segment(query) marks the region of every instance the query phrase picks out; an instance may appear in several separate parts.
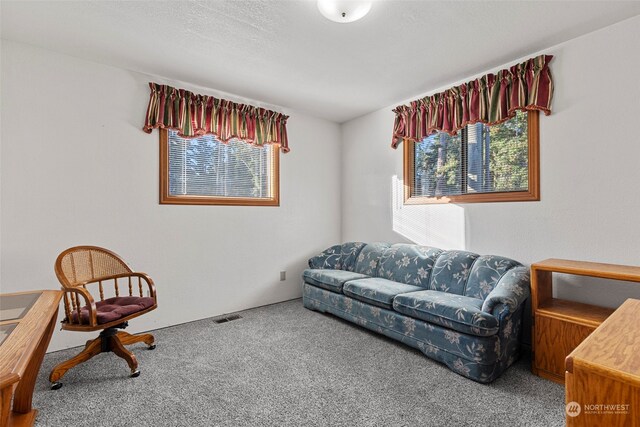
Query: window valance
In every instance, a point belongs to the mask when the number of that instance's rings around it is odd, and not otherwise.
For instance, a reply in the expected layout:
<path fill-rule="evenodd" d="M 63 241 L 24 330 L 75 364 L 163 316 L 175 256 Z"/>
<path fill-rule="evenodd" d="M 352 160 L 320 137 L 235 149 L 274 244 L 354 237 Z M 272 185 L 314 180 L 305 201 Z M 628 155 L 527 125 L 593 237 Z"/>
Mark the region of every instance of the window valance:
<path fill-rule="evenodd" d="M 269 110 L 245 104 L 240 104 L 206 95 L 198 95 L 183 89 L 176 89 L 170 86 L 153 83 L 149 83 L 151 93 L 145 123 L 143 130 L 149 134 L 155 128 L 162 128 L 176 130 L 181 137 L 195 137 L 207 134 L 214 134 L 221 142 L 227 142 L 232 139 L 238 139 L 254 145 L 261 146 L 265 144 L 279 144 L 283 152 L 289 152 L 286 125 L 288 116 Z"/>
<path fill-rule="evenodd" d="M 393 133 L 392 147 L 396 148 L 404 140 L 420 141 L 434 132 L 441 131 L 453 135 L 469 124 L 480 122 L 489 125 L 497 124 L 513 118 L 517 110 L 536 110 L 543 111 L 545 115 L 549 115 L 551 111 L 550 107 L 553 94 L 553 81 L 548 65 L 553 56 L 549 55 L 541 55 L 506 69 L 490 74 L 439 93 L 413 101 L 408 105 L 400 105 L 393 110 L 396 115 Z"/>

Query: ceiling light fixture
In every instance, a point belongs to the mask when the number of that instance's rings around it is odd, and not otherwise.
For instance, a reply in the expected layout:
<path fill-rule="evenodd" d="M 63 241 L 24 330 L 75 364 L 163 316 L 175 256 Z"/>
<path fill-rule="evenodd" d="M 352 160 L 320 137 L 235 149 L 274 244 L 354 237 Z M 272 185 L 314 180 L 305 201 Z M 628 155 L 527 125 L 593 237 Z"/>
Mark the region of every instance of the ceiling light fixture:
<path fill-rule="evenodd" d="M 362 18 L 370 11 L 372 5 L 372 1 L 342 0 L 318 0 L 317 7 L 324 17 L 332 21 L 340 23 L 348 23 L 353 22 Z"/>

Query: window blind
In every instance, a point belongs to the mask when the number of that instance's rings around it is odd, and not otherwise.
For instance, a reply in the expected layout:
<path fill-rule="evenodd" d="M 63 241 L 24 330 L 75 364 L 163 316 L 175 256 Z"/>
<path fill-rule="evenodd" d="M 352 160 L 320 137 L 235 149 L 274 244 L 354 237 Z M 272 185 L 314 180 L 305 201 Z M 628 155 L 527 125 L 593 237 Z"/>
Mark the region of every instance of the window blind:
<path fill-rule="evenodd" d="M 454 136 L 439 132 L 431 135 L 414 144 L 414 170 L 411 191 L 413 197 L 435 197 L 477 193 L 528 191 L 528 138 L 527 113 L 519 111 L 514 118 L 500 124 L 490 126 L 480 123 L 466 126 Z"/>
<path fill-rule="evenodd" d="M 428 197 L 462 194 L 462 139 L 460 131 L 457 136 L 451 136 L 445 133 L 436 133 L 415 144 L 415 167 L 413 191 L 415 196 L 430 196 Z"/>
<path fill-rule="evenodd" d="M 180 138 L 175 131 L 168 131 L 169 181 L 169 195 L 174 196 L 202 196 L 228 198 L 243 198 L 268 199 L 272 197 L 272 181 L 274 174 L 274 145 L 255 146 L 238 140 L 230 140 L 226 145 L 210 134 L 195 138 Z"/>

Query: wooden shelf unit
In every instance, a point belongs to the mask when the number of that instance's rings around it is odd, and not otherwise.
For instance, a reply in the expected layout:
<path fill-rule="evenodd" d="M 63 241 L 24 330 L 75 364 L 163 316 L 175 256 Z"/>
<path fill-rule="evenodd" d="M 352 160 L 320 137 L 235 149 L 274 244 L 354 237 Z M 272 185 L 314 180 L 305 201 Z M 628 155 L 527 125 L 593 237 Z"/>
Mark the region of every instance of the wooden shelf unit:
<path fill-rule="evenodd" d="M 565 380 L 565 358 L 588 336 L 613 313 L 613 309 L 571 301 L 553 298 L 553 273 L 558 273 L 635 282 L 640 282 L 640 267 L 556 259 L 548 259 L 531 265 L 531 300 L 533 317 L 532 328 L 532 349 L 533 353 L 532 372 L 539 376 L 564 384 Z"/>

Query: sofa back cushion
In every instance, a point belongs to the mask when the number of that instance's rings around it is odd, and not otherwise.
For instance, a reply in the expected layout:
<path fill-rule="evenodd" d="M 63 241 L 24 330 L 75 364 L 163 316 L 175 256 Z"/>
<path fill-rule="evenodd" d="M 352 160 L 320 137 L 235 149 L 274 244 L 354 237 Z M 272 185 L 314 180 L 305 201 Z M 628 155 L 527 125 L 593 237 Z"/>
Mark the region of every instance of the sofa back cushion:
<path fill-rule="evenodd" d="M 362 242 L 348 242 L 343 244 L 329 247 L 319 254 L 309 259 L 308 265 L 312 269 L 330 269 L 350 271 L 354 271 L 356 260 L 362 249 L 366 244 Z"/>
<path fill-rule="evenodd" d="M 355 269 L 356 261 L 361 251 L 366 245 L 366 243 L 360 242 L 348 242 L 341 245 L 341 256 L 339 266 L 338 268 L 347 271 L 353 272 Z"/>
<path fill-rule="evenodd" d="M 435 262 L 438 257 L 443 250 L 431 247 L 408 244 L 394 244 L 382 254 L 376 275 L 378 277 L 394 281 L 417 286 L 427 289 L 430 282 L 431 273 Z"/>
<path fill-rule="evenodd" d="M 382 255 L 390 246 L 388 243 L 379 242 L 368 244 L 361 249 L 356 259 L 355 267 L 354 271 L 358 273 L 370 276 L 375 276 L 378 269 L 379 261 Z"/>
<path fill-rule="evenodd" d="M 429 289 L 461 295 L 463 295 L 468 278 L 475 260 L 480 256 L 474 253 L 465 251 L 452 250 L 442 252 L 437 259 L 433 268 L 429 285 Z"/>
<path fill-rule="evenodd" d="M 335 265 L 340 265 L 341 251 L 341 245 L 333 245 L 323 251 L 319 254 L 309 259 L 308 264 L 310 269 L 338 269 Z"/>
<path fill-rule="evenodd" d="M 464 294 L 466 296 L 484 300 L 487 296 L 495 287 L 503 275 L 513 268 L 522 265 L 511 259 L 499 256 L 486 255 L 478 257 L 471 270 Z"/>

